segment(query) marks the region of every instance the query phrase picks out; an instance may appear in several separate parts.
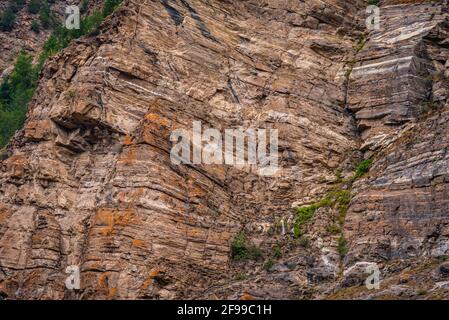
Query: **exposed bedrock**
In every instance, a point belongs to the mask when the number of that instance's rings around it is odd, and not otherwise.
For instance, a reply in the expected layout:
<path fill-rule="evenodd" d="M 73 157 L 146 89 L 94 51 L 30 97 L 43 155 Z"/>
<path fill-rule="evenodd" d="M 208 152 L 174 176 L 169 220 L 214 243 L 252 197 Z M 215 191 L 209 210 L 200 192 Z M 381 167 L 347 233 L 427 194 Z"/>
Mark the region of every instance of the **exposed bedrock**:
<path fill-rule="evenodd" d="M 344 109 L 344 80 L 339 76 L 345 65 L 345 57 L 352 52 L 355 7 L 344 2 L 232 1 L 128 1 L 103 27 L 104 32 L 96 38 L 80 40 L 46 64 L 24 128 L 10 145 L 11 156 L 2 163 L 0 200 L 1 204 L 0 258 L 2 270 L 0 281 L 2 290 L 11 298 L 54 298 L 73 297 L 73 293 L 64 290 L 65 268 L 69 265 L 80 265 L 84 290 L 76 293 L 77 298 L 164 298 L 187 297 L 205 290 L 218 280 L 229 278 L 231 238 L 248 223 L 274 223 L 279 217 L 289 214 L 293 202 L 323 194 L 334 172 L 357 146 L 352 118 Z M 279 128 L 281 170 L 276 177 L 263 177 L 252 167 L 210 166 L 205 165 L 177 166 L 170 162 L 170 132 L 180 128 L 191 130 L 193 121 L 202 121 L 203 126 L 218 128 Z M 301 184 L 294 180 L 291 167 L 300 168 Z"/>
<path fill-rule="evenodd" d="M 381 3 L 381 30 L 367 33 L 364 25 L 366 1 L 316 0 L 296 1 L 253 0 L 239 1 L 163 0 L 127 1 L 103 24 L 99 36 L 79 39 L 46 63 L 23 129 L 10 141 L 8 158 L 0 162 L 0 295 L 9 299 L 182 298 L 323 298 L 345 286 L 344 272 L 359 262 L 387 264 L 394 259 L 440 257 L 448 253 L 447 120 L 448 26 L 445 2 L 397 4 Z M 235 128 L 271 128 L 279 130 L 279 172 L 274 176 L 263 176 L 253 166 L 205 165 L 175 165 L 170 159 L 170 134 L 177 129 L 192 130 L 193 121 L 201 121 L 204 128 L 230 129 Z M 338 236 L 327 231 L 333 215 L 332 208 L 319 208 L 306 227 L 308 243 L 293 239 L 291 224 L 280 231 L 279 222 L 295 219 L 292 208 L 318 202 L 338 181 L 338 171 L 346 178 L 352 175 L 356 163 L 363 156 L 375 159 L 370 172 L 353 184 L 351 200 L 343 231 L 349 250 L 344 260 L 340 258 Z M 238 262 L 231 260 L 231 241 L 243 229 L 250 241 L 261 250 L 264 261 Z M 66 266 L 80 266 L 82 289 L 74 291 L 65 288 Z M 281 247 L 282 257 L 266 267 L 276 245 Z M 364 47 L 359 44 L 368 33 Z"/>
<path fill-rule="evenodd" d="M 356 183 L 353 198 L 345 225 L 345 233 L 350 241 L 350 250 L 345 259 L 346 266 L 362 260 L 382 262 L 398 259 L 439 257 L 446 256 L 449 251 L 448 224 L 449 206 L 447 138 L 448 103 L 449 19 L 447 3 L 443 1 L 438 3 L 399 4 L 385 4 L 382 8 L 381 30 L 370 33 L 363 48 L 356 57 L 357 61 L 350 78 L 349 93 L 349 106 L 354 112 L 363 141 L 362 148 L 367 156 L 373 156 L 374 164 L 368 176 Z"/>

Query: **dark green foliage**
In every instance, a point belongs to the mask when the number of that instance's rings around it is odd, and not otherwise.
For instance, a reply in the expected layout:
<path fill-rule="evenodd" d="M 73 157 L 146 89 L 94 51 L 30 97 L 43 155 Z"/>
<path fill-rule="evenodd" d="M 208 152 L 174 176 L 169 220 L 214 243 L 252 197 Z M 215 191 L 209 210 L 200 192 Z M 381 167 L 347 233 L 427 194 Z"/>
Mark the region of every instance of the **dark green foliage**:
<path fill-rule="evenodd" d="M 437 110 L 439 107 L 440 106 L 439 103 L 431 100 L 429 100 L 421 103 L 421 104 L 419 107 L 419 116 L 421 116 L 421 117 L 426 115 L 433 111 Z"/>
<path fill-rule="evenodd" d="M 339 237 L 338 242 L 338 249 L 337 247 L 340 257 L 342 258 L 347 254 L 348 250 L 347 246 L 347 242 L 343 235 Z"/>
<path fill-rule="evenodd" d="M 93 12 L 88 16 L 80 20 L 80 30 L 75 29 L 71 30 L 68 29 L 63 26 L 56 27 L 52 34 L 48 39 L 44 45 L 42 53 L 39 60 L 39 66 L 41 67 L 46 60 L 61 50 L 68 46 L 71 41 L 85 35 L 95 35 L 98 31 L 98 29 L 104 18 L 105 17 L 102 12 L 97 10 Z M 122 0 L 115 0 L 120 4 Z M 107 2 L 106 0 L 104 8 L 106 8 Z M 103 12 L 106 10 L 103 8 Z"/>
<path fill-rule="evenodd" d="M 71 41 L 85 35 L 94 35 L 98 33 L 98 29 L 105 17 L 103 13 L 107 5 L 107 0 L 102 11 L 97 10 L 93 12 L 88 16 L 80 20 L 80 29 L 78 30 L 76 29 L 70 30 L 62 26 L 56 27 L 52 34 L 49 38 L 44 45 L 43 51 L 40 57 L 40 67 L 49 58 L 64 48 L 68 46 Z M 116 0 L 119 5 L 123 0 Z"/>
<path fill-rule="evenodd" d="M 0 161 L 7 159 L 8 155 L 7 151 L 4 149 L 0 149 Z"/>
<path fill-rule="evenodd" d="M 8 6 L 16 13 L 18 12 L 23 8 L 25 4 L 25 0 L 10 0 Z"/>
<path fill-rule="evenodd" d="M 367 0 L 368 5 L 378 5 L 379 4 L 379 0 Z"/>
<path fill-rule="evenodd" d="M 361 162 L 360 162 L 356 168 L 354 178 L 357 179 L 361 177 L 367 172 L 368 172 L 373 162 L 373 160 L 371 159 L 366 159 Z"/>
<path fill-rule="evenodd" d="M 11 31 L 13 28 L 15 23 L 16 17 L 16 15 L 14 11 L 11 7 L 9 7 L 1 14 L 0 19 L 0 30 L 3 31 Z"/>
<path fill-rule="evenodd" d="M 105 17 L 109 15 L 121 4 L 122 0 L 105 0 L 102 13 L 103 15 L 103 17 Z"/>
<path fill-rule="evenodd" d="M 231 247 L 231 255 L 233 259 L 237 261 L 252 260 L 258 260 L 262 255 L 260 249 L 254 246 L 247 243 L 247 240 L 244 232 L 240 231 L 236 236 L 232 242 Z"/>
<path fill-rule="evenodd" d="M 98 29 L 104 18 L 101 13 L 100 11 L 91 12 L 93 13 L 81 21 L 81 27 L 82 33 L 86 35 L 90 34 L 90 35 L 98 33 Z"/>
<path fill-rule="evenodd" d="M 85 13 L 88 11 L 89 7 L 89 0 L 82 0 L 80 9 L 80 13 L 84 14 Z"/>
<path fill-rule="evenodd" d="M 5 146 L 10 138 L 16 130 L 20 128 L 25 118 L 28 102 L 32 99 L 36 84 L 36 73 L 32 63 L 32 57 L 25 52 L 21 52 L 17 60 L 13 71 L 4 81 L 0 86 L 0 147 Z"/>
<path fill-rule="evenodd" d="M 40 23 L 43 28 L 48 29 L 56 25 L 56 19 L 52 13 L 49 5 L 47 1 L 43 0 L 41 6 L 39 13 L 39 17 Z"/>
<path fill-rule="evenodd" d="M 40 25 L 38 21 L 36 20 L 34 20 L 31 25 L 30 29 L 36 33 L 39 33 L 40 31 Z"/>
<path fill-rule="evenodd" d="M 27 8 L 29 13 L 33 14 L 37 14 L 40 10 L 41 6 L 41 0 L 30 0 Z"/>

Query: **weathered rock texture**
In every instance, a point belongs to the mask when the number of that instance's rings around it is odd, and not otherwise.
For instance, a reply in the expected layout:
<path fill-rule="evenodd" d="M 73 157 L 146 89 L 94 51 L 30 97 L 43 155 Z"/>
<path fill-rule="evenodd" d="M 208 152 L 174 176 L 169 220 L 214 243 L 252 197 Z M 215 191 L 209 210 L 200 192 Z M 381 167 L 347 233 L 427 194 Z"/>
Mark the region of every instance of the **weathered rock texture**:
<path fill-rule="evenodd" d="M 448 87 L 449 34 L 448 5 L 434 4 L 387 5 L 383 9 L 384 29 L 377 33 L 371 34 L 364 49 L 358 54 L 359 62 L 352 75 L 354 93 L 350 98 L 355 98 L 350 104 L 357 106 L 355 115 L 358 121 L 367 150 L 381 149 L 375 153 L 375 163 L 367 179 L 358 182 L 355 195 L 345 225 L 347 234 L 351 244 L 349 253 L 344 260 L 347 265 L 361 260 L 386 262 L 397 259 L 426 258 L 444 258 L 449 252 L 449 227 L 448 223 L 449 201 L 448 177 L 449 171 L 447 150 L 448 146 Z M 375 87 L 367 95 L 368 99 L 363 102 L 360 94 L 366 86 Z"/>
<path fill-rule="evenodd" d="M 98 37 L 80 39 L 46 64 L 24 128 L 16 134 L 9 147 L 10 156 L 0 164 L 0 294 L 9 299 L 188 298 L 295 298 L 417 296 L 416 283 L 404 281 L 398 289 L 396 278 L 405 269 L 427 281 L 434 296 L 445 296 L 444 267 L 437 270 L 433 258 L 443 258 L 449 251 L 447 124 L 448 117 L 447 80 L 449 54 L 447 2 L 395 4 L 391 1 L 381 3 L 381 30 L 366 33 L 364 23 L 365 1 L 259 1 L 142 0 L 125 2 L 116 13 L 106 20 Z M 214 128 L 275 128 L 279 129 L 281 171 L 274 177 L 260 176 L 255 168 L 214 165 L 174 165 L 170 160 L 170 133 L 177 128 L 191 130 L 193 120 Z M 336 215 L 330 208 L 320 208 L 306 227 L 309 245 L 294 240 L 290 232 L 294 207 L 315 202 L 338 183 L 337 170 L 347 178 L 362 157 L 373 157 L 375 163 L 368 175 L 355 182 L 343 233 L 348 241 L 349 252 L 342 260 L 337 250 L 337 236 L 327 230 Z M 268 261 L 276 245 L 283 254 L 271 266 L 262 268 L 264 261 L 234 262 L 230 255 L 231 240 L 242 228 Z M 361 290 L 357 263 L 378 262 L 387 286 L 375 293 Z M 71 265 L 81 266 L 81 290 L 72 291 L 65 289 L 65 268 Z M 282 220 L 287 233 L 279 232 Z"/>

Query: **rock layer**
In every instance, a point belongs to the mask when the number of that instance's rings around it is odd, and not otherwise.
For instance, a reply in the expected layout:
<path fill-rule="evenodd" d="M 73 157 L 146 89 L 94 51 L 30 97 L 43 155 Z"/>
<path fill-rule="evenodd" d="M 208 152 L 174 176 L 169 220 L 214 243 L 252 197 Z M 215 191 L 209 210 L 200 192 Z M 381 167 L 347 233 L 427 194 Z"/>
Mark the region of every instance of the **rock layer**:
<path fill-rule="evenodd" d="M 416 257 L 441 257 L 447 253 L 447 172 L 446 141 L 448 49 L 447 18 L 445 3 L 400 4 L 382 3 L 382 30 L 370 33 L 363 48 L 359 47 L 364 35 L 364 1 L 236 1 L 165 0 L 159 1 L 127 1 L 103 24 L 99 36 L 80 39 L 46 63 L 23 129 L 10 141 L 8 158 L 0 163 L 0 295 L 10 299 L 185 298 L 324 298 L 358 285 L 357 262 L 380 262 L 384 276 L 394 277 L 405 266 L 392 263 L 397 259 L 412 259 Z M 201 121 L 205 129 L 266 128 L 279 130 L 280 169 L 276 176 L 262 176 L 254 166 L 198 165 L 175 165 L 170 159 L 170 134 L 177 129 L 191 130 L 194 121 Z M 343 233 L 348 241 L 349 253 L 341 260 L 337 236 L 329 231 L 334 209 L 321 207 L 307 226 L 309 244 L 296 242 L 291 234 L 292 208 L 320 200 L 339 181 L 337 171 L 349 177 L 357 160 L 364 156 L 376 160 L 370 174 L 355 182 Z M 267 261 L 277 245 L 281 248 L 283 256 L 266 268 L 263 262 L 236 262 L 231 259 L 231 241 L 243 229 Z M 80 266 L 81 290 L 65 289 L 66 266 Z"/>
<path fill-rule="evenodd" d="M 384 28 L 370 36 L 365 47 L 357 57 L 360 62 L 351 75 L 350 108 L 358 110 L 355 114 L 364 139 L 364 145 L 370 155 L 375 148 L 381 149 L 374 153 L 375 164 L 368 178 L 358 184 L 357 196 L 353 200 L 347 225 L 348 233 L 354 241 L 354 253 L 366 252 L 381 259 L 405 258 L 411 256 L 439 256 L 447 254 L 446 228 L 448 211 L 447 182 L 448 164 L 446 154 L 446 118 L 449 82 L 446 77 L 449 54 L 448 38 L 449 34 L 448 8 L 437 4 L 414 4 L 410 5 L 394 5 L 382 7 Z M 364 87 L 373 87 L 364 101 L 360 94 Z"/>

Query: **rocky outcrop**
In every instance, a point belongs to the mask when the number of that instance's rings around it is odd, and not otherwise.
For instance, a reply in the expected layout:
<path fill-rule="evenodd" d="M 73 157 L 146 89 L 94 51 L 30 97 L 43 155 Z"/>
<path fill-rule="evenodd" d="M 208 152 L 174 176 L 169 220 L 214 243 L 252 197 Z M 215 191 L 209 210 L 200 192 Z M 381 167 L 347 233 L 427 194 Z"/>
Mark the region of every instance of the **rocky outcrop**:
<path fill-rule="evenodd" d="M 374 150 L 387 140 L 396 135 L 398 130 L 406 123 L 413 121 L 422 114 L 423 103 L 432 99 L 431 93 L 433 80 L 432 76 L 438 73 L 444 74 L 444 64 L 447 58 L 445 52 L 447 32 L 447 7 L 434 3 L 398 5 L 394 3 L 382 6 L 380 12 L 380 29 L 372 32 L 360 42 L 361 50 L 357 55 L 350 78 L 348 107 L 354 112 L 363 141 L 362 150 Z"/>
<path fill-rule="evenodd" d="M 382 275 L 394 283 L 405 267 L 424 279 L 431 278 L 438 292 L 444 289 L 444 266 L 438 269 L 431 257 L 440 259 L 447 254 L 447 162 L 446 155 L 447 81 L 447 14 L 443 3 L 399 4 L 381 3 L 382 28 L 367 35 L 364 24 L 365 1 L 214 1 L 187 0 L 129 1 L 104 22 L 98 36 L 79 39 L 46 63 L 23 129 L 10 141 L 8 158 L 0 163 L 0 295 L 10 299 L 181 298 L 293 298 L 372 297 L 367 293 L 347 289 L 360 286 L 360 265 L 380 264 Z M 191 130 L 194 121 L 201 121 L 204 128 L 266 128 L 279 130 L 279 170 L 275 176 L 262 176 L 255 166 L 177 165 L 170 160 L 170 134 L 177 129 Z M 292 233 L 293 208 L 317 202 L 351 176 L 356 163 L 364 157 L 373 157 L 374 164 L 368 175 L 343 186 L 353 196 L 340 234 L 330 230 L 339 209 L 328 205 L 319 207 L 305 227 L 306 236 L 295 240 Z M 242 229 L 263 258 L 247 263 L 231 259 L 232 240 Z M 73 291 L 65 288 L 66 266 L 80 266 L 82 289 Z M 404 283 L 398 288 L 391 285 L 385 295 L 411 291 L 403 297 L 414 297 L 417 289 Z M 342 234 L 350 251 L 342 250 Z"/>
<path fill-rule="evenodd" d="M 384 29 L 370 36 L 365 47 L 358 56 L 360 63 L 354 68 L 350 89 L 358 92 L 350 96 L 358 122 L 368 155 L 373 153 L 374 148 L 380 148 L 374 155 L 375 163 L 368 178 L 357 184 L 357 195 L 353 200 L 346 226 L 353 241 L 354 250 L 347 259 L 360 259 L 361 252 L 377 260 L 424 256 L 441 256 L 447 254 L 446 226 L 448 213 L 446 201 L 448 165 L 446 155 L 446 121 L 448 102 L 447 62 L 449 58 L 449 29 L 447 8 L 436 4 L 418 4 L 414 5 L 393 5 L 383 7 L 384 17 Z M 369 98 L 359 103 L 364 86 L 374 88 L 366 91 Z M 411 23 L 404 26 L 403 11 L 409 12 L 405 19 Z"/>

